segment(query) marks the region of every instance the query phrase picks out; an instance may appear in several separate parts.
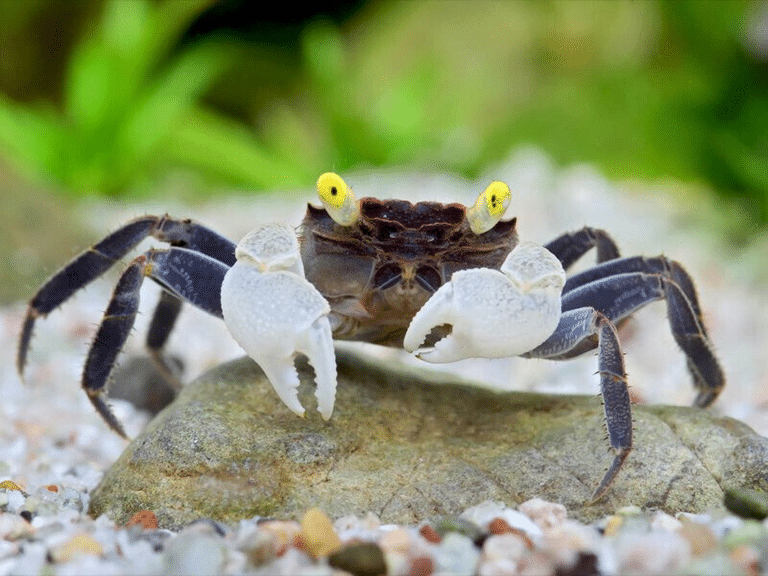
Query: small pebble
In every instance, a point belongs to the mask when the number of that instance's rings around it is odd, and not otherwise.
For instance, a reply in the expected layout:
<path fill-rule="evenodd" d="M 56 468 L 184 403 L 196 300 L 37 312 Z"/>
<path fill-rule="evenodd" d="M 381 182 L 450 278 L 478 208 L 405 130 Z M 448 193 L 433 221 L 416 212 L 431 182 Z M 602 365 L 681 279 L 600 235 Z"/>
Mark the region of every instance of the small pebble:
<path fill-rule="evenodd" d="M 526 542 L 518 536 L 510 533 L 503 534 L 491 535 L 484 541 L 482 549 L 482 555 L 484 559 L 494 562 L 503 560 L 515 564 L 521 559 L 528 549 Z"/>
<path fill-rule="evenodd" d="M 718 542 L 713 532 L 708 526 L 694 522 L 689 521 L 685 521 L 677 532 L 681 536 L 687 540 L 690 545 L 691 553 L 694 557 L 706 556 L 717 548 Z"/>
<path fill-rule="evenodd" d="M 0 489 L 15 491 L 21 492 L 22 494 L 26 495 L 27 493 L 15 483 L 9 480 L 4 481 L 0 482 Z"/>
<path fill-rule="evenodd" d="M 435 522 L 434 529 L 441 537 L 444 540 L 447 535 L 453 533 L 465 536 L 475 543 L 481 540 L 486 536 L 484 530 L 476 523 L 462 517 L 450 516 L 445 516 L 440 518 Z"/>
<path fill-rule="evenodd" d="M 480 552 L 471 539 L 464 535 L 455 532 L 451 532 L 445 535 L 435 551 L 434 557 L 435 563 L 435 571 L 439 573 L 445 573 L 459 575 L 464 575 L 473 574 L 475 571 L 480 559 Z"/>
<path fill-rule="evenodd" d="M 591 553 L 579 553 L 573 563 L 567 566 L 558 566 L 556 572 L 557 576 L 601 576 L 601 571 L 598 567 L 598 559 L 596 555 Z"/>
<path fill-rule="evenodd" d="M 298 522 L 292 521 L 271 520 L 263 522 L 258 525 L 260 530 L 270 535 L 272 538 L 273 551 L 276 556 L 282 556 L 288 549 L 294 543 L 301 533 L 301 526 Z"/>
<path fill-rule="evenodd" d="M 13 490 L 5 493 L 6 499 L 5 509 L 10 512 L 17 513 L 19 510 L 25 503 L 27 499 L 25 495 L 21 491 Z"/>
<path fill-rule="evenodd" d="M 0 513 L 0 536 L 7 540 L 11 541 L 31 538 L 35 535 L 36 531 L 32 524 L 23 518 L 15 514 L 4 513 Z"/>
<path fill-rule="evenodd" d="M 743 545 L 759 545 L 768 548 L 768 526 L 754 520 L 744 520 L 742 524 L 725 535 L 723 539 L 723 544 L 730 549 Z"/>
<path fill-rule="evenodd" d="M 442 540 L 442 536 L 429 524 L 425 524 L 419 528 L 419 533 L 423 538 L 429 542 L 434 544 L 438 544 Z"/>
<path fill-rule="evenodd" d="M 724 503 L 727 509 L 733 513 L 743 518 L 762 520 L 768 517 L 768 492 L 745 488 L 730 488 L 725 490 Z"/>
<path fill-rule="evenodd" d="M 509 526 L 523 531 L 527 534 L 534 540 L 540 537 L 542 533 L 541 528 L 534 523 L 529 517 L 518 511 L 508 507 L 501 502 L 487 501 L 470 508 L 461 514 L 460 518 L 469 521 L 486 530 L 491 521 L 501 517 Z"/>
<path fill-rule="evenodd" d="M 50 551 L 50 557 L 54 563 L 67 562 L 83 555 L 102 556 L 104 552 L 103 546 L 90 535 L 86 533 L 79 533 L 65 543 L 55 548 Z"/>
<path fill-rule="evenodd" d="M 415 558 L 414 558 L 410 565 L 408 573 L 411 576 L 431 576 L 434 571 L 434 561 L 429 556 L 420 556 Z"/>
<path fill-rule="evenodd" d="M 497 518 L 488 523 L 488 531 L 491 535 L 506 534 L 514 534 L 524 542 L 529 549 L 534 549 L 534 544 L 530 537 L 522 530 L 510 526 L 506 521 L 501 518 Z"/>
<path fill-rule="evenodd" d="M 612 537 L 617 535 L 621 527 L 624 523 L 624 518 L 620 516 L 616 515 L 611 515 L 604 524 L 603 532 L 606 537 Z"/>
<path fill-rule="evenodd" d="M 563 504 L 548 502 L 540 498 L 534 498 L 519 505 L 518 510 L 530 519 L 543 530 L 557 526 L 563 523 L 567 517 L 567 510 Z"/>
<path fill-rule="evenodd" d="M 271 565 L 268 572 L 262 572 L 270 576 L 275 575 L 284 575 L 288 576 L 300 574 L 309 576 L 313 574 L 312 570 L 317 570 L 316 565 L 311 557 L 305 552 L 296 548 L 289 548 L 284 554 L 276 559 Z"/>
<path fill-rule="evenodd" d="M 317 508 L 312 508 L 306 512 L 301 521 L 301 532 L 299 536 L 303 543 L 303 547 L 307 550 L 312 557 L 317 558 L 327 556 L 341 548 L 341 542 L 333 527 L 333 524 L 326 514 Z"/>
<path fill-rule="evenodd" d="M 676 518 L 662 511 L 657 511 L 653 516 L 650 523 L 651 528 L 668 532 L 674 532 L 679 530 L 683 526 L 682 522 Z"/>
<path fill-rule="evenodd" d="M 270 532 L 263 530 L 258 530 L 243 540 L 237 548 L 244 553 L 251 564 L 257 567 L 268 563 L 278 556 L 277 552 L 279 548 L 276 542 L 276 537 Z M 285 549 L 281 551 L 284 553 Z"/>
<path fill-rule="evenodd" d="M 43 499 L 37 496 L 29 496 L 25 501 L 22 507 L 22 510 L 27 511 L 36 516 L 53 516 L 58 513 L 59 507 L 56 502 Z"/>
<path fill-rule="evenodd" d="M 619 564 L 619 574 L 673 574 L 688 564 L 691 558 L 691 551 L 689 541 L 675 533 L 652 532 L 644 534 L 631 533 L 622 535 L 617 544 L 617 553 Z"/>
<path fill-rule="evenodd" d="M 761 573 L 761 555 L 753 546 L 739 546 L 731 551 L 730 556 L 731 561 L 738 567 L 748 576 L 759 576 Z"/>
<path fill-rule="evenodd" d="M 402 572 L 402 568 L 406 565 L 409 557 L 418 545 L 418 538 L 411 532 L 403 528 L 397 528 L 383 533 L 379 540 L 379 545 L 384 555 L 387 568 L 387 574 L 398 574 Z"/>
<path fill-rule="evenodd" d="M 331 567 L 346 571 L 355 576 L 379 576 L 387 573 L 387 567 L 384 555 L 381 549 L 377 544 L 368 542 L 360 542 L 346 545 L 328 556 L 328 563 Z"/>
<path fill-rule="evenodd" d="M 517 571 L 516 576 L 539 576 L 543 575 L 556 574 L 554 562 L 551 556 L 540 551 L 534 551 L 523 556 L 516 566 Z"/>
<path fill-rule="evenodd" d="M 165 573 L 172 574 L 182 574 L 190 576 L 207 576 L 220 573 L 225 563 L 227 550 L 221 540 L 213 536 L 203 536 L 190 532 L 180 534 L 172 540 L 163 554 L 163 568 Z"/>
<path fill-rule="evenodd" d="M 398 528 L 386 532 L 380 537 L 379 544 L 383 551 L 388 552 L 395 552 L 403 554 L 406 554 L 411 547 L 413 542 L 413 539 L 410 532 L 403 528 Z"/>
<path fill-rule="evenodd" d="M 158 520 L 156 515 L 151 510 L 142 510 L 133 515 L 131 519 L 126 523 L 126 527 L 130 527 L 136 525 L 140 526 L 146 530 L 154 530 L 158 528 Z"/>
<path fill-rule="evenodd" d="M 587 553 L 597 553 L 600 549 L 600 536 L 595 528 L 572 520 L 566 520 L 561 524 L 545 532 L 542 548 L 550 554 L 556 564 L 560 566 L 572 566 L 577 562 L 580 555 Z"/>

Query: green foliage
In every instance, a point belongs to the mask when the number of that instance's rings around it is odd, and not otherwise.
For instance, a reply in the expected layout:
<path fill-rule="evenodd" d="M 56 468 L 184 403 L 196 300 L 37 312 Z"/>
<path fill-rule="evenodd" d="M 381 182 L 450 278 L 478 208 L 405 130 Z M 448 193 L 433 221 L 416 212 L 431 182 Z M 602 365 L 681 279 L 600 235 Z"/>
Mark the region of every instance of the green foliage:
<path fill-rule="evenodd" d="M 253 188 L 310 184 L 319 173 L 362 166 L 410 166 L 476 175 L 520 144 L 538 144 L 561 163 L 592 162 L 613 178 L 676 179 L 713 188 L 720 194 L 741 200 L 757 220 L 768 222 L 768 57 L 756 36 L 768 17 L 764 3 L 713 0 L 484 2 L 439 2 L 371 3 L 340 27 L 324 21 L 308 22 L 298 43 L 262 45 L 212 33 L 189 43 L 178 43 L 183 33 L 213 0 L 178 1 L 106 0 L 98 25 L 81 38 L 69 60 L 61 108 L 16 103 L 0 95 L 0 146 L 33 174 L 43 174 L 77 193 L 121 193 L 136 189 L 136 183 L 181 165 L 221 182 Z"/>
<path fill-rule="evenodd" d="M 768 223 L 768 54 L 750 51 L 749 20 L 766 25 L 768 10 L 759 13 L 760 5 L 737 1 L 670 0 L 657 2 L 596 2 L 482 3 L 482 9 L 463 3 L 425 2 L 374 5 L 342 30 L 321 22 L 308 26 L 302 40 L 304 69 L 301 101 L 271 114 L 271 133 L 290 135 L 289 142 L 301 141 L 302 155 L 316 163 L 316 173 L 332 167 L 338 171 L 360 165 L 410 165 L 454 171 L 471 176 L 505 157 L 514 146 L 530 142 L 540 146 L 562 163 L 589 162 L 598 164 L 611 178 L 677 179 L 713 188 L 722 196 L 739 199 L 754 219 Z M 275 155 L 290 155 L 275 138 Z M 745 234 L 752 229 L 749 223 L 739 222 Z"/>
<path fill-rule="evenodd" d="M 296 171 L 283 167 L 266 178 L 253 168 L 265 154 L 240 128 L 232 128 L 219 115 L 199 110 L 198 103 L 210 86 L 225 73 L 235 59 L 237 47 L 217 37 L 204 38 L 179 51 L 172 51 L 190 22 L 210 4 L 210 0 L 191 0 L 156 3 L 149 0 L 109 0 L 105 5 L 98 26 L 80 41 L 71 56 L 65 79 L 62 113 L 51 108 L 22 105 L 0 96 L 0 146 L 29 174 L 44 175 L 72 192 L 118 194 L 140 181 L 170 159 L 190 161 L 195 166 L 204 168 L 222 153 L 226 155 L 216 170 L 228 180 L 251 184 L 272 185 L 292 178 Z M 278 162 L 268 164 L 272 170 L 282 165 Z M 224 145 L 212 151 L 212 143 Z"/>

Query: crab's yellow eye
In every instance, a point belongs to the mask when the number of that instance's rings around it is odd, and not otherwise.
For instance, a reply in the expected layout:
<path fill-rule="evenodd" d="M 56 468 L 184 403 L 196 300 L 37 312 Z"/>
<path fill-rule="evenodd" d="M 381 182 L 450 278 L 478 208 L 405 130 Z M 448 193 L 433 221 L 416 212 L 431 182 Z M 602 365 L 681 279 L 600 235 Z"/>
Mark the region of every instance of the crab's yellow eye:
<path fill-rule="evenodd" d="M 469 222 L 471 230 L 476 234 L 481 234 L 493 228 L 504 214 L 511 201 L 511 193 L 509 188 L 504 182 L 493 181 L 477 199 L 474 205 L 467 210 L 467 218 Z"/>
<path fill-rule="evenodd" d="M 343 226 L 349 226 L 355 222 L 359 216 L 359 204 L 350 188 L 349 188 L 341 177 L 334 173 L 329 172 L 320 176 L 317 183 L 317 190 L 319 198 L 328 213 L 335 222 Z"/>

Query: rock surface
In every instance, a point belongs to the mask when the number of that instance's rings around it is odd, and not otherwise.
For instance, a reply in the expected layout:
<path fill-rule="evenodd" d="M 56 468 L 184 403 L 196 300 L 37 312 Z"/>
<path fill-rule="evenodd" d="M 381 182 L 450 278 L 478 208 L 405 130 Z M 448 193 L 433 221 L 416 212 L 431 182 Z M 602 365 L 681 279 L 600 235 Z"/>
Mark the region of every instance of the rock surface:
<path fill-rule="evenodd" d="M 697 512 L 722 507 L 724 489 L 733 487 L 768 488 L 768 440 L 736 420 L 689 407 L 634 407 L 634 449 L 606 497 L 592 505 L 587 502 L 611 459 L 605 436 L 600 398 L 488 391 L 457 382 L 445 383 L 447 377 L 385 366 L 373 359 L 338 351 L 339 384 L 334 416 L 325 423 L 315 410 L 310 370 L 303 368 L 300 398 L 308 416 L 299 418 L 282 405 L 256 364 L 245 358 L 223 364 L 194 381 L 134 439 L 91 496 L 90 515 L 106 514 L 122 525 L 140 510 L 153 510 L 162 528 L 176 529 L 202 516 L 230 523 L 255 516 L 296 517 L 316 506 L 332 517 L 374 511 L 384 522 L 413 523 L 440 515 L 455 514 L 484 500 L 501 500 L 513 506 L 536 496 L 564 504 L 575 518 L 588 522 L 629 504 L 672 512 Z"/>

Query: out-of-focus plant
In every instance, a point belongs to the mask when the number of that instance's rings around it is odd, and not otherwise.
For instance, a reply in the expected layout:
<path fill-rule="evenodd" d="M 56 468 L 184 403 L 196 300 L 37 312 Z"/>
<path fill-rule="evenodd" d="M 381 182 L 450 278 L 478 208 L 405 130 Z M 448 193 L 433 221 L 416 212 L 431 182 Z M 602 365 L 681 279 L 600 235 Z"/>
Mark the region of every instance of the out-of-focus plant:
<path fill-rule="evenodd" d="M 293 180 L 300 169 L 270 155 L 260 148 L 243 127 L 199 106 L 200 98 L 237 58 L 238 46 L 220 37 L 210 36 L 189 44 L 179 51 L 173 50 L 189 23 L 211 4 L 211 0 L 190 0 L 155 3 L 149 0 L 107 0 L 97 26 L 82 38 L 71 55 L 66 73 L 62 108 L 60 112 L 51 107 L 20 104 L 0 95 L 0 148 L 24 171 L 31 175 L 47 177 L 67 190 L 82 193 L 118 193 L 139 182 L 159 166 L 166 167 L 169 162 L 186 164 L 218 175 L 229 181 L 266 186 Z"/>
<path fill-rule="evenodd" d="M 611 178 L 673 179 L 714 189 L 723 196 L 739 199 L 753 219 L 768 222 L 768 5 L 743 1 L 662 0 L 657 2 L 485 2 L 478 5 L 457 2 L 373 3 L 341 28 L 324 21 L 309 24 L 302 38 L 303 69 L 295 97 L 267 110 L 257 130 L 263 143 L 277 156 L 342 169 L 362 165 L 405 165 L 453 171 L 472 176 L 505 157 L 513 146 L 529 142 L 540 146 L 562 163 L 589 162 L 598 164 Z"/>
<path fill-rule="evenodd" d="M 209 32 L 181 35 L 211 14 L 204 9 L 214 0 L 108 0 L 98 30 L 76 47 L 68 68 L 63 112 L 18 105 L 0 97 L 0 146 L 38 173 L 47 173 L 74 190 L 120 192 L 151 170 L 162 171 L 181 164 L 247 188 L 311 184 L 317 173 L 367 166 L 393 166 L 457 172 L 472 178 L 522 144 L 537 144 L 561 163 L 595 163 L 612 179 L 673 179 L 738 199 L 755 219 L 768 223 L 768 9 L 764 2 L 711 0 L 483 2 L 369 2 L 343 22 L 307 21 L 297 42 L 294 28 L 269 28 L 244 0 L 218 2 L 216 21 L 229 9 L 236 34 Z M 267 31 L 268 44 L 257 31 Z"/>

